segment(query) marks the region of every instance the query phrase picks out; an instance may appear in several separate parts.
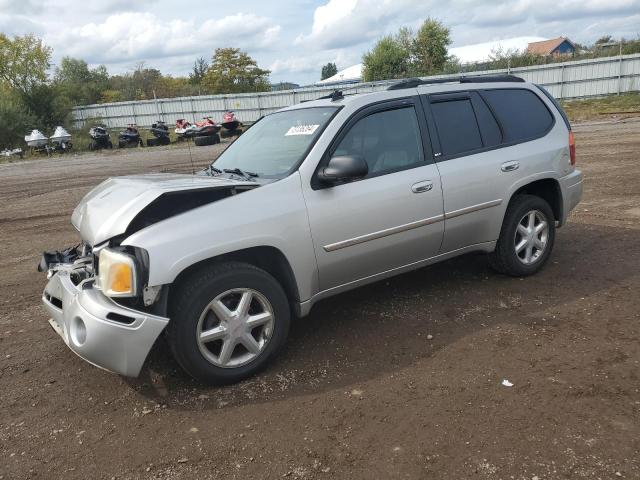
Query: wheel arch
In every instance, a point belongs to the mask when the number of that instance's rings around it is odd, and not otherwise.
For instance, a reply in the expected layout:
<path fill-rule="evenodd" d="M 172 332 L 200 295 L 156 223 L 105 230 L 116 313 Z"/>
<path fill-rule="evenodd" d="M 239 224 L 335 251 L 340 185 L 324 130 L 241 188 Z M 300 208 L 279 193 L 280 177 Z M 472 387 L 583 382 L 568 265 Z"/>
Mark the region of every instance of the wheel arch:
<path fill-rule="evenodd" d="M 178 274 L 169 288 L 169 304 L 172 299 L 172 294 L 185 279 L 196 273 L 215 265 L 231 261 L 248 263 L 264 270 L 274 277 L 282 286 L 292 308 L 298 313 L 295 307 L 300 301 L 300 296 L 295 276 L 290 263 L 282 251 L 274 246 L 256 246 L 225 253 L 201 260 L 187 267 Z"/>
<path fill-rule="evenodd" d="M 517 195 L 525 194 L 537 196 L 545 200 L 550 206 L 553 212 L 556 221 L 561 223 L 563 211 L 563 200 L 561 188 L 557 179 L 549 177 L 545 178 L 537 179 L 520 186 L 511 194 L 507 207 Z"/>

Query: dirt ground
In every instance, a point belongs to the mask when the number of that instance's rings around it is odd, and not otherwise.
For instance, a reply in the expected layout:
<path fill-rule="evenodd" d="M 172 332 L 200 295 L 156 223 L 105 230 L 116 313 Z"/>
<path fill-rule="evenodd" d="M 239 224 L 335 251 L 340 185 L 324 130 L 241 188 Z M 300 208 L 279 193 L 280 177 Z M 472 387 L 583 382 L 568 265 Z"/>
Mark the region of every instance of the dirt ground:
<path fill-rule="evenodd" d="M 558 235 L 552 260 L 540 274 L 521 280 L 493 274 L 482 255 L 466 256 L 353 291 L 318 304 L 309 317 L 294 323 L 286 351 L 264 374 L 225 389 L 204 387 L 190 380 L 175 364 L 162 341 L 156 346 L 139 379 L 127 379 L 101 371 L 76 357 L 50 328 L 39 298 L 46 278 L 35 269 L 41 251 L 73 244 L 78 238 L 68 219 L 72 209 L 86 191 L 108 176 L 149 171 L 191 171 L 189 153 L 186 149 L 141 150 L 0 165 L 0 241 L 3 263 L 0 287 L 0 479 L 49 478 L 329 479 L 336 478 L 486 479 L 640 478 L 640 118 L 576 126 L 578 164 L 587 176 L 584 200 Z M 193 162 L 200 167 L 213 158 L 221 147 L 193 148 Z"/>

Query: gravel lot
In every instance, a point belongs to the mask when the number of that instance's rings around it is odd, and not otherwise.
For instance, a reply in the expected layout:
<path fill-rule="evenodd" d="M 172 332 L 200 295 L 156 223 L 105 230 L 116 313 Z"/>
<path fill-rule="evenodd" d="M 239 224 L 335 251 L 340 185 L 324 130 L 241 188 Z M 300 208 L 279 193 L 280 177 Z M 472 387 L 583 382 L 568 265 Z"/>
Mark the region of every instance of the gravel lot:
<path fill-rule="evenodd" d="M 125 379 L 97 369 L 73 355 L 51 329 L 39 298 L 46 278 L 35 269 L 41 250 L 71 245 L 78 239 L 68 220 L 72 209 L 86 191 L 108 176 L 151 171 L 191 171 L 189 152 L 185 148 L 152 149 L 52 159 L 0 165 L 0 242 L 4 266 L 0 281 L 0 479 L 206 478 L 358 478 L 483 479 L 640 478 L 640 118 L 576 126 L 578 164 L 587 176 L 585 197 L 567 226 L 559 230 L 554 254 L 546 268 L 534 278 L 514 279 L 492 274 L 483 255 L 466 256 L 366 287 L 317 304 L 310 317 L 294 323 L 285 353 L 263 375 L 225 389 L 202 387 L 185 376 L 170 357 L 163 340 L 157 344 L 139 380 Z M 192 148 L 193 162 L 202 167 L 220 151 L 221 146 Z M 515 386 L 501 386 L 503 378 Z"/>

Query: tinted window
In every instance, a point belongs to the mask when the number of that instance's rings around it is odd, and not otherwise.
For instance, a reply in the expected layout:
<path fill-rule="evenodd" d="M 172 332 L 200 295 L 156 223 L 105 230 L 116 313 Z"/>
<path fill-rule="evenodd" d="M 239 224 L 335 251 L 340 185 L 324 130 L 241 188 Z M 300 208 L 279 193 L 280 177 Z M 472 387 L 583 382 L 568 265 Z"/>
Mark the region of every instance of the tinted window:
<path fill-rule="evenodd" d="M 369 168 L 369 176 L 382 174 L 423 164 L 423 156 L 420 132 L 414 107 L 409 107 L 374 113 L 363 118 L 353 125 L 338 146 L 332 155 L 361 155 L 367 163 Z"/>
<path fill-rule="evenodd" d="M 474 94 L 473 106 L 479 126 L 484 147 L 492 147 L 502 143 L 502 134 L 499 126 L 495 118 L 483 100 L 478 96 Z"/>
<path fill-rule="evenodd" d="M 470 98 L 432 103 L 431 107 L 443 155 L 448 156 L 455 155 L 464 152 L 482 148 L 483 146 L 480 132 L 472 104 Z"/>
<path fill-rule="evenodd" d="M 561 115 L 565 124 L 569 130 L 571 130 L 571 126 L 568 118 L 565 112 L 557 100 L 550 93 L 550 92 L 540 85 L 535 86 L 542 91 L 545 95 L 554 105 Z"/>
<path fill-rule="evenodd" d="M 531 91 L 522 89 L 485 90 L 482 95 L 493 110 L 502 125 L 504 134 L 504 141 L 508 143 L 521 141 L 536 138 L 544 135 L 552 125 L 553 117 L 540 98 Z"/>

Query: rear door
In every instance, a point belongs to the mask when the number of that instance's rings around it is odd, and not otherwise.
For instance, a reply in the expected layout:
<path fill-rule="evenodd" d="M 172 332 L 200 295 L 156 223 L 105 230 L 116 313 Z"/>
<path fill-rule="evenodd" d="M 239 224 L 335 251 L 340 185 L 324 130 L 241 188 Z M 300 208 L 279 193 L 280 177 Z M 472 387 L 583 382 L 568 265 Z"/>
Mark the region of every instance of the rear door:
<path fill-rule="evenodd" d="M 319 271 L 320 290 L 330 289 L 414 263 L 437 254 L 443 237 L 442 193 L 438 171 L 430 152 L 424 115 L 419 100 L 415 97 L 381 103 L 365 108 L 354 115 L 336 137 L 320 164 L 320 169 L 333 155 L 361 155 L 368 164 L 369 173 L 364 179 L 332 186 L 322 185 L 316 182 L 304 191 Z"/>
<path fill-rule="evenodd" d="M 545 158 L 543 142 L 533 146 L 532 141 L 545 135 L 553 126 L 554 118 L 536 94 L 527 89 L 488 89 L 480 91 L 476 90 L 423 96 L 435 156 L 440 171 L 443 189 L 445 220 L 445 232 L 442 249 L 443 253 L 473 245 L 496 240 L 501 227 L 503 215 L 512 186 L 535 170 L 541 168 L 538 161 Z"/>

